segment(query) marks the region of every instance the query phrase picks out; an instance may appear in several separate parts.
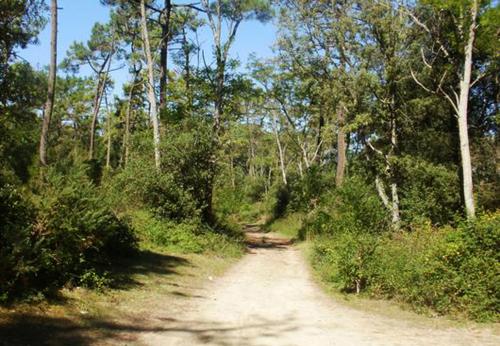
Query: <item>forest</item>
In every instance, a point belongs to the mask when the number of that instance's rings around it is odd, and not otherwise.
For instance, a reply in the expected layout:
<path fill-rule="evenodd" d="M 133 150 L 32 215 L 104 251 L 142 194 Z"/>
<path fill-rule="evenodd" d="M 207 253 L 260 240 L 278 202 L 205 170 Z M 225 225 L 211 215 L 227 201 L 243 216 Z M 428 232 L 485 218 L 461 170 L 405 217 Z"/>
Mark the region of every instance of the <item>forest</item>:
<path fill-rule="evenodd" d="M 109 11 L 109 21 L 95 23 L 87 40 L 74 42 L 63 56 L 58 55 L 58 0 L 0 0 L 0 306 L 15 306 L 18 302 L 49 299 L 63 288 L 82 287 L 105 292 L 116 284 L 115 263 L 149 252 L 209 254 L 238 259 L 245 252 L 243 228 L 256 223 L 266 230 L 288 234 L 297 243 L 308 243 L 309 265 L 322 283 L 344 294 L 398 301 L 417 310 L 482 322 L 498 322 L 500 305 L 500 135 L 500 4 L 497 0 L 260 0 L 99 0 Z M 272 57 L 251 56 L 245 65 L 231 54 L 242 26 L 248 23 L 273 23 L 277 28 Z M 35 67 L 21 57 L 23 49 L 36 43 L 43 28 L 51 27 L 50 66 Z M 111 76 L 113 71 L 123 70 L 129 80 L 121 86 Z M 210 40 L 203 48 L 198 39 L 199 31 L 207 32 Z"/>

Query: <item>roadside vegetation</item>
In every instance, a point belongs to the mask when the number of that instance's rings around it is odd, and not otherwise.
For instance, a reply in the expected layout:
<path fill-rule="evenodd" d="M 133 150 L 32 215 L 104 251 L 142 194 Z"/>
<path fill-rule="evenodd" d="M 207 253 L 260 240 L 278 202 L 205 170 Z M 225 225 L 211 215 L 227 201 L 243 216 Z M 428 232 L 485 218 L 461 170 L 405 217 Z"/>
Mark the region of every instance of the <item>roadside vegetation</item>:
<path fill-rule="evenodd" d="M 318 1 L 204 0 L 197 3 L 151 0 L 99 0 L 110 15 L 106 23 L 96 23 L 89 38 L 73 43 L 64 56 L 57 57 L 58 0 L 12 0 L 1 3 L 0 39 L 0 305 L 11 308 L 22 302 L 41 302 L 85 287 L 91 295 L 131 287 L 123 284 L 148 271 L 148 260 L 168 268 L 168 255 L 181 262 L 195 257 L 201 273 L 213 263 L 229 263 L 244 253 L 242 228 L 250 224 L 261 224 L 265 229 L 311 243 L 311 264 L 325 282 L 340 291 L 405 302 L 415 308 L 482 321 L 499 321 L 500 181 L 499 169 L 500 69 L 498 31 L 500 16 L 499 2 L 472 0 L 415 1 L 369 0 Z M 275 56 L 264 58 L 251 55 L 245 67 L 231 52 L 242 25 L 266 23 L 272 20 L 276 28 Z M 51 56 L 49 68 L 38 69 L 20 57 L 23 48 L 35 43 L 41 30 L 50 24 Z M 117 86 L 110 73 L 121 68 L 129 82 Z M 201 33 L 211 43 L 200 46 Z M 156 265 L 151 272 L 163 273 Z"/>

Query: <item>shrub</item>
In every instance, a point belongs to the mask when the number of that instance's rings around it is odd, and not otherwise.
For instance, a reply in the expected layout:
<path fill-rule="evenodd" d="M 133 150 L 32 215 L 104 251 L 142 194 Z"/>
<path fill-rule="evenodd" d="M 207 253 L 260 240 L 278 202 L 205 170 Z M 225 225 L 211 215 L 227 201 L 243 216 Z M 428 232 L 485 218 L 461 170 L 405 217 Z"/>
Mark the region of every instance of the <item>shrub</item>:
<path fill-rule="evenodd" d="M 452 221 L 461 210 L 460 203 L 460 184 L 457 172 L 456 167 L 449 168 L 443 165 L 434 164 L 424 160 L 413 157 L 403 157 L 398 161 L 400 174 L 402 175 L 405 182 L 400 188 L 402 214 L 404 218 L 408 223 L 417 222 L 428 219 L 434 224 L 444 225 Z"/>
<path fill-rule="evenodd" d="M 342 186 L 331 193 L 323 195 L 320 206 L 307 218 L 303 228 L 300 233 L 301 239 L 307 235 L 312 236 L 323 234 L 334 234 L 346 232 L 381 233 L 386 231 L 389 227 L 387 213 L 372 187 L 366 184 L 360 179 L 356 177 L 352 177 L 344 182 Z"/>
<path fill-rule="evenodd" d="M 138 158 L 134 158 L 125 169 L 111 178 L 108 184 L 108 189 L 114 205 L 119 206 L 123 209 L 141 208 L 145 207 L 152 211 L 156 216 L 167 219 L 171 219 L 181 221 L 187 219 L 196 218 L 199 214 L 195 202 L 190 194 L 174 177 L 171 173 L 158 171 L 151 160 L 142 160 Z"/>
<path fill-rule="evenodd" d="M 378 242 L 377 237 L 368 233 L 363 233 L 343 232 L 329 238 L 321 237 L 314 242 L 313 261 L 323 274 L 323 277 L 329 282 L 342 291 L 359 293 L 367 284 L 370 277 L 370 263 Z"/>
<path fill-rule="evenodd" d="M 456 229 L 449 226 L 435 228 L 429 223 L 414 226 L 411 232 L 386 233 L 381 235 L 358 232 L 341 232 L 325 237 L 318 237 L 314 243 L 312 260 L 315 267 L 326 281 L 345 291 L 352 291 L 357 288 L 364 289 L 371 294 L 378 297 L 394 298 L 407 302 L 419 310 L 423 307 L 429 308 L 441 314 L 460 314 L 476 320 L 497 320 L 500 309 L 500 296 L 498 290 L 500 273 L 498 265 L 500 258 L 498 251 L 500 247 L 500 213 L 480 215 L 475 222 L 462 222 Z"/>
<path fill-rule="evenodd" d="M 72 174 L 61 176 L 54 172 L 49 171 L 46 177 L 46 182 L 37 198 L 38 211 L 35 232 L 40 251 L 38 276 L 47 284 L 61 285 L 68 281 L 78 281 L 79 276 L 87 270 L 107 263 L 113 256 L 126 253 L 134 249 L 136 245 L 135 237 L 127 224 L 117 218 L 97 188 L 89 181 L 85 172 L 76 170 Z"/>
<path fill-rule="evenodd" d="M 69 174 L 61 176 L 51 168 L 44 173 L 45 180 L 39 188 L 38 194 L 33 196 L 33 205 L 19 194 L 17 190 L 6 184 L 0 190 L 0 203 L 2 227 L 0 237 L 0 288 L 7 293 L 2 296 L 8 299 L 13 293 L 22 294 L 56 288 L 69 282 L 78 284 L 83 283 L 90 285 L 91 280 L 116 256 L 128 253 L 136 247 L 136 239 L 128 225 L 116 217 L 99 191 L 89 180 L 85 170 L 75 169 Z"/>
<path fill-rule="evenodd" d="M 18 190 L 15 186 L 10 183 L 0 173 L 0 293 L 0 302 L 9 298 L 9 294 L 16 288 L 26 284 L 29 277 L 32 277 L 35 271 L 32 262 L 35 257 L 36 245 L 32 236 L 32 229 L 33 221 L 35 216 L 33 206 Z"/>
<path fill-rule="evenodd" d="M 132 222 L 139 235 L 145 243 L 160 247 L 165 250 L 182 253 L 200 253 L 208 251 L 213 251 L 222 255 L 235 255 L 241 253 L 241 238 L 240 234 L 225 227 L 218 227 L 219 231 L 206 225 L 196 222 L 191 222 L 177 223 L 171 220 L 167 220 L 156 217 L 147 211 L 141 210 L 132 213 Z"/>

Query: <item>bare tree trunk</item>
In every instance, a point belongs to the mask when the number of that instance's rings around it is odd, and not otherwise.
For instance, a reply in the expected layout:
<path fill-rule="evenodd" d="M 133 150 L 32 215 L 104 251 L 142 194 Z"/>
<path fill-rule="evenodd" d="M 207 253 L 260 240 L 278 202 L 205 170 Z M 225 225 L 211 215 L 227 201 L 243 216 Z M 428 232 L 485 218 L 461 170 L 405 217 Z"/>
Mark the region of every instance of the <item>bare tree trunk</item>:
<path fill-rule="evenodd" d="M 182 26 L 182 33 L 183 37 L 182 42 L 182 47 L 185 59 L 184 64 L 184 76 L 186 88 L 188 103 L 188 109 L 190 115 L 192 110 L 193 104 L 193 92 L 191 86 L 191 82 L 190 59 L 190 49 L 186 31 L 185 26 Z"/>
<path fill-rule="evenodd" d="M 109 107 L 108 101 L 106 96 L 105 95 L 105 99 L 107 114 L 107 128 L 106 132 L 107 138 L 107 142 L 106 163 L 106 169 L 110 169 L 111 151 L 112 138 L 111 131 L 111 113 Z"/>
<path fill-rule="evenodd" d="M 386 170 L 390 173 L 391 183 L 391 192 L 392 204 L 391 208 L 392 220 L 393 227 L 396 229 L 400 229 L 400 221 L 401 221 L 400 217 L 399 204 L 398 189 L 397 184 L 395 180 L 396 178 L 394 172 L 393 167 L 390 166 L 390 161 L 388 161 Z M 397 143 L 396 121 L 394 115 L 391 121 L 391 143 L 390 156 L 396 151 Z"/>
<path fill-rule="evenodd" d="M 111 65 L 111 62 L 113 53 L 111 53 L 104 62 L 98 75 L 98 83 L 96 89 L 96 93 L 94 99 L 93 114 L 90 131 L 90 135 L 89 150 L 88 159 L 92 160 L 94 155 L 95 139 L 95 135 L 97 124 L 98 117 L 102 101 L 103 96 L 105 91 L 108 77 Z M 101 76 L 104 69 L 106 65 L 107 62 L 107 67 L 106 71 L 103 76 Z"/>
<path fill-rule="evenodd" d="M 51 0 L 51 60 L 49 70 L 47 99 L 45 105 L 39 149 L 39 157 L 41 165 L 46 166 L 47 164 L 47 158 L 48 136 L 54 101 L 56 80 L 57 58 L 57 29 L 58 25 L 57 16 L 57 0 Z"/>
<path fill-rule="evenodd" d="M 149 35 L 147 27 L 147 20 L 146 15 L 145 0 L 141 0 L 140 6 L 141 8 L 141 26 L 144 45 L 143 48 L 147 63 L 148 77 L 148 98 L 150 105 L 150 115 L 152 120 L 153 126 L 154 147 L 155 163 L 157 169 L 159 169 L 161 164 L 160 143 L 160 126 L 157 114 L 157 108 L 154 84 L 154 70 L 153 61 L 150 48 Z"/>
<path fill-rule="evenodd" d="M 166 107 L 167 91 L 168 65 L 168 47 L 170 35 L 170 25 L 171 13 L 172 7 L 171 0 L 165 0 L 164 10 L 162 16 L 165 16 L 164 21 L 161 25 L 162 31 L 162 38 L 160 54 L 160 102 L 159 106 L 160 112 Z"/>
<path fill-rule="evenodd" d="M 273 112 L 273 117 L 272 126 L 275 136 L 278 149 L 279 159 L 281 172 L 282 176 L 282 180 L 285 185 L 287 185 L 287 180 L 286 169 L 285 165 L 284 152 L 281 143 L 276 125 L 276 117 Z"/>
<path fill-rule="evenodd" d="M 324 114 L 323 104 L 321 104 L 320 107 L 320 111 L 318 123 L 317 138 L 316 137 L 317 154 L 314 159 L 315 159 L 316 164 L 320 164 L 321 162 L 322 153 L 321 152 L 323 140 L 322 135 L 322 131 L 325 123 Z"/>
<path fill-rule="evenodd" d="M 345 122 L 345 118 L 343 106 L 340 104 L 337 113 L 337 124 L 338 128 L 337 133 L 337 157 L 336 180 L 336 186 L 339 187 L 342 185 L 344 179 L 346 163 L 346 138 L 345 133 L 343 127 Z"/>
<path fill-rule="evenodd" d="M 134 77 L 134 81 L 129 92 L 128 103 L 125 122 L 125 130 L 123 143 L 124 149 L 124 158 L 123 162 L 125 167 L 128 163 L 129 154 L 130 148 L 130 125 L 132 109 L 132 100 L 135 81 Z"/>
<path fill-rule="evenodd" d="M 478 0 L 472 1 L 471 16 L 471 23 L 469 29 L 469 35 L 467 44 L 465 47 L 465 57 L 462 80 L 460 82 L 460 93 L 458 105 L 458 121 L 461 159 L 463 178 L 463 191 L 467 218 L 472 220 L 475 216 L 475 206 L 473 192 L 472 167 L 471 160 L 467 121 L 468 111 L 468 101 L 470 89 L 473 59 L 473 49 L 475 37 L 478 6 Z"/>

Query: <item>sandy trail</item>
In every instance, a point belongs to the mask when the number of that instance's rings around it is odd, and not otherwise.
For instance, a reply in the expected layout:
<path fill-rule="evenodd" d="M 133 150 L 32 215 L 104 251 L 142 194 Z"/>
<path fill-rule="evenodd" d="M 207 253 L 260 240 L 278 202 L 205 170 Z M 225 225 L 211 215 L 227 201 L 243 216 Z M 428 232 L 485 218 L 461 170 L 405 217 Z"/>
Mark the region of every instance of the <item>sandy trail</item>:
<path fill-rule="evenodd" d="M 153 318 L 161 324 L 161 331 L 143 334 L 140 341 L 148 345 L 236 345 L 240 346 L 287 345 L 306 345 L 310 346 L 333 345 L 500 345 L 500 337 L 486 330 L 454 329 L 439 329 L 417 326 L 413 323 L 356 310 L 337 303 L 323 293 L 312 280 L 307 266 L 299 250 L 292 246 L 285 245 L 284 241 L 276 238 L 262 241 L 262 234 L 251 231 L 248 235 L 253 243 L 260 242 L 260 246 L 253 247 L 247 255 L 225 275 L 210 282 L 196 298 L 186 301 L 181 313 L 170 316 L 168 306 L 155 312 Z"/>

